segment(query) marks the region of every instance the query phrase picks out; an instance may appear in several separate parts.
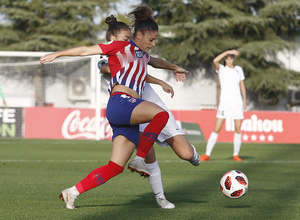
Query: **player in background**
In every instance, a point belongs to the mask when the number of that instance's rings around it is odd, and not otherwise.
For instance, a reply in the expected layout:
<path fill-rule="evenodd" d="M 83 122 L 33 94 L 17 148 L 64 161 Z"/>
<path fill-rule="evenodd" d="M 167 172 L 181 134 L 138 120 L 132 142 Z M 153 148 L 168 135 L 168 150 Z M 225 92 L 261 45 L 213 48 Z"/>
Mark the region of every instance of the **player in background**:
<path fill-rule="evenodd" d="M 7 106 L 4 95 L 2 92 L 2 86 L 0 83 L 0 98 L 2 99 L 3 103 L 3 108 L 7 108 Z"/>
<path fill-rule="evenodd" d="M 107 118 L 113 130 L 112 154 L 109 163 L 90 172 L 88 176 L 72 187 L 62 191 L 60 195 L 65 202 L 68 209 L 75 209 L 74 203 L 77 196 L 89 190 L 105 183 L 105 182 L 123 172 L 125 166 L 138 144 L 137 154 L 129 164 L 130 169 L 149 176 L 144 162 L 146 155 L 156 140 L 158 135 L 166 124 L 169 118 L 169 114 L 164 109 L 153 103 L 141 99 L 145 84 L 147 73 L 147 64 L 150 58 L 148 53 L 153 46 L 154 48 L 158 35 L 158 25 L 152 18 L 152 11 L 146 4 L 138 7 L 128 14 L 129 18 L 133 18 L 134 25 L 134 31 L 133 38 L 130 42 L 122 41 L 114 41 L 108 44 L 100 44 L 92 46 L 83 46 L 55 52 L 44 56 L 40 58 L 41 64 L 52 61 L 58 57 L 65 56 L 72 56 L 109 55 L 109 65 L 111 72 L 111 80 L 109 89 L 111 94 L 107 104 L 106 113 Z M 139 124 L 150 122 L 144 131 L 138 145 L 139 134 Z M 163 68 L 172 70 L 176 72 L 183 68 L 177 69 L 178 66 L 168 64 Z"/>
<path fill-rule="evenodd" d="M 156 142 L 163 148 L 170 145 L 176 154 L 181 158 L 188 161 L 195 166 L 200 165 L 200 156 L 196 151 L 195 147 L 188 142 L 182 130 L 180 129 L 173 116 L 164 103 L 153 89 L 148 82 L 161 85 L 164 91 L 172 94 L 173 98 L 173 88 L 163 81 L 149 75 L 147 77 L 147 82 L 142 97 L 143 99 L 157 104 L 169 113 L 169 119 L 167 124 L 160 133 Z M 151 172 L 148 180 L 156 198 L 159 207 L 167 209 L 175 208 L 175 205 L 166 200 L 164 193 L 161 177 L 161 173 L 155 154 L 154 147 L 152 147 L 146 156 L 145 163 L 147 170 Z M 130 27 L 123 22 L 120 22 L 112 15 L 107 17 L 105 21 L 109 26 L 106 36 L 106 40 L 109 41 L 113 40 L 120 41 L 120 40 L 129 41 Z M 101 56 L 101 59 L 98 64 L 101 73 L 105 75 L 110 75 L 110 71 L 107 62 L 107 56 Z M 151 56 L 148 64 L 158 68 L 161 63 L 167 62 L 159 58 L 155 58 Z M 175 73 L 175 77 L 177 81 L 186 81 L 185 74 L 179 73 Z M 140 124 L 140 134 L 143 132 L 147 124 Z"/>
<path fill-rule="evenodd" d="M 220 102 L 218 108 L 214 130 L 211 134 L 208 140 L 206 148 L 206 153 L 201 156 L 201 161 L 207 161 L 210 159 L 211 153 L 217 141 L 218 135 L 221 129 L 223 124 L 226 119 L 233 119 L 235 126 L 235 131 L 233 141 L 234 148 L 233 151 L 233 161 L 243 161 L 238 155 L 240 151 L 241 145 L 241 126 L 243 117 L 243 112 L 246 107 L 246 90 L 244 84 L 244 79 L 245 79 L 243 70 L 241 67 L 234 64 L 235 56 L 239 55 L 239 52 L 235 50 L 227 50 L 216 57 L 213 61 L 216 71 L 219 76 L 221 88 Z M 224 65 L 220 64 L 220 62 L 224 57 Z"/>

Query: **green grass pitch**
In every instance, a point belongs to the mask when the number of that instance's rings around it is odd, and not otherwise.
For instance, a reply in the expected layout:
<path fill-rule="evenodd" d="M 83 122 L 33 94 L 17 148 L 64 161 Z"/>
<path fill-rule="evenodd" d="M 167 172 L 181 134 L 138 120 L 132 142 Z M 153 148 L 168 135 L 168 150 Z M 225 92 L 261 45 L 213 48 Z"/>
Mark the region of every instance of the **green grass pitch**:
<path fill-rule="evenodd" d="M 111 150 L 111 141 L 27 140 L 17 139 L 0 139 L 0 219 L 8 220 L 13 219 L 70 219 L 75 220 L 106 219 L 154 219 L 188 220 L 199 219 L 247 219 L 252 220 L 273 219 L 300 219 L 300 145 L 274 144 L 242 144 L 240 155 L 245 161 L 237 162 L 232 161 L 233 145 L 228 143 L 217 143 L 214 150 L 210 161 L 201 163 L 197 168 L 189 163 L 178 158 L 169 147 L 165 149 L 155 146 L 158 161 L 161 169 L 164 188 L 167 199 L 175 204 L 176 208 L 172 210 L 164 210 L 157 207 L 155 199 L 147 180 L 127 169 L 120 175 L 110 180 L 106 183 L 79 196 L 75 203 L 77 210 L 67 210 L 64 203 L 57 198 L 61 190 L 72 186 L 85 177 L 90 171 L 105 164 L 109 161 Z M 219 186 L 220 179 L 225 172 L 232 169 L 242 170 L 249 178 L 249 189 L 246 195 L 239 199 L 228 199 L 221 192 Z M 205 151 L 205 143 L 193 143 L 202 155 Z"/>

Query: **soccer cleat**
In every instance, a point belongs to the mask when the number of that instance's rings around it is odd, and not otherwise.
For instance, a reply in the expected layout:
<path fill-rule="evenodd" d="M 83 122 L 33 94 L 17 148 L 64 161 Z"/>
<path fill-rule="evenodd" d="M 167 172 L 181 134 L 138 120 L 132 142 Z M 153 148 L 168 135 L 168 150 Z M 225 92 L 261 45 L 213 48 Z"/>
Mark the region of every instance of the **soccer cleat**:
<path fill-rule="evenodd" d="M 194 146 L 192 145 L 190 146 L 192 146 L 194 151 L 194 155 L 193 159 L 189 161 L 192 165 L 196 166 L 200 165 L 201 159 L 200 161 L 200 156 L 197 152 Z"/>
<path fill-rule="evenodd" d="M 150 174 L 147 170 L 145 166 L 145 164 L 143 160 L 138 159 L 134 158 L 128 165 L 128 169 L 130 169 L 132 173 L 133 172 L 138 172 L 141 176 L 145 177 L 149 177 L 150 175 Z"/>
<path fill-rule="evenodd" d="M 74 203 L 76 198 L 77 197 L 71 194 L 69 189 L 66 189 L 62 191 L 58 197 L 58 198 L 63 200 L 66 204 L 66 208 L 69 209 L 76 209 L 74 205 Z"/>
<path fill-rule="evenodd" d="M 243 161 L 238 155 L 234 155 L 236 156 L 233 156 L 233 160 L 236 161 Z"/>
<path fill-rule="evenodd" d="M 175 205 L 167 200 L 165 197 L 166 196 L 163 196 L 156 199 L 156 200 L 159 207 L 163 209 L 171 209 L 175 208 Z"/>
<path fill-rule="evenodd" d="M 202 161 L 209 161 L 210 157 L 206 154 L 205 154 L 201 156 L 200 159 Z"/>

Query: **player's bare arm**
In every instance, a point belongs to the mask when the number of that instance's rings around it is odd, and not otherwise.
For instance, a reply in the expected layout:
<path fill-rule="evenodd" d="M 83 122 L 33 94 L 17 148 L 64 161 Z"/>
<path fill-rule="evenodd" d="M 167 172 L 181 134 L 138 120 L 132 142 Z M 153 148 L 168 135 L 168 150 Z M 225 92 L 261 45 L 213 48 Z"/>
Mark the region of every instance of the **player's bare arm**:
<path fill-rule="evenodd" d="M 171 86 L 167 83 L 150 75 L 148 73 L 146 80 L 147 83 L 157 84 L 161 86 L 166 93 L 171 93 L 171 98 L 175 97 L 174 96 L 174 91 L 172 86 Z"/>
<path fill-rule="evenodd" d="M 92 55 L 103 54 L 103 52 L 99 46 L 100 45 L 94 45 L 92 46 L 84 46 L 76 47 L 60 51 L 59 51 L 45 55 L 40 58 L 40 63 L 43 64 L 47 62 L 50 62 L 59 57 L 66 56 L 87 56 Z"/>
<path fill-rule="evenodd" d="M 228 50 L 220 54 L 216 57 L 214 58 L 213 62 L 217 71 L 218 70 L 220 69 L 220 64 L 219 66 L 220 61 L 226 56 L 229 55 L 233 55 L 238 56 L 239 54 L 240 53 L 236 50 Z"/>
<path fill-rule="evenodd" d="M 110 69 L 108 63 L 106 63 L 102 65 L 100 70 L 101 74 L 106 75 L 107 74 L 111 74 Z"/>
<path fill-rule="evenodd" d="M 246 97 L 246 91 L 243 79 L 240 83 L 240 87 L 243 100 L 243 107 L 245 110 L 247 106 Z"/>
<path fill-rule="evenodd" d="M 180 81 L 184 82 L 186 81 L 186 77 L 185 74 L 189 72 L 183 68 L 182 68 L 175 64 L 170 63 L 162 59 L 158 58 L 151 57 L 149 62 L 147 63 L 150 65 L 155 68 L 166 69 L 173 70 L 176 81 Z"/>

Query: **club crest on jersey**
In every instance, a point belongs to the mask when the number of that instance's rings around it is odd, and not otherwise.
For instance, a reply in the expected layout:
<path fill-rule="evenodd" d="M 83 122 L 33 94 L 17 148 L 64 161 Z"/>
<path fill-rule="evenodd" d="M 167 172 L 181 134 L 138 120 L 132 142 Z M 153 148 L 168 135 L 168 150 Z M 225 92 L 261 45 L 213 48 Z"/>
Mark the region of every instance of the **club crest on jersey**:
<path fill-rule="evenodd" d="M 144 52 L 140 50 L 135 50 L 135 54 L 137 58 L 142 58 L 143 57 L 145 52 Z"/>

